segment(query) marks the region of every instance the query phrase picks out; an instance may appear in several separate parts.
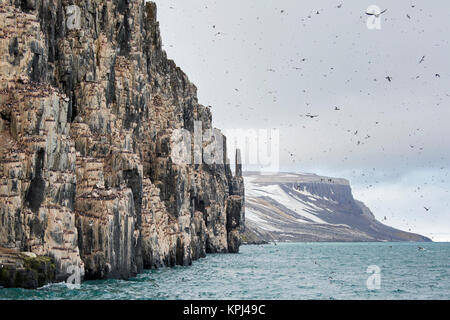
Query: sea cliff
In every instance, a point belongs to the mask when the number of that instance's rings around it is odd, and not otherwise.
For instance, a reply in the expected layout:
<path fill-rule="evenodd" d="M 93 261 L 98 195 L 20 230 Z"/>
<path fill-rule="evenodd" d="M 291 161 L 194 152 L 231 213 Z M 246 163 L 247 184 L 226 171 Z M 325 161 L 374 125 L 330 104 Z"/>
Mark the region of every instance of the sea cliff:
<path fill-rule="evenodd" d="M 374 242 L 383 241 L 396 242 L 400 241 L 421 242 L 432 241 L 425 236 L 393 228 L 378 220 L 367 206 L 354 198 L 350 184 L 346 179 L 320 176 L 315 174 L 282 173 L 261 175 L 255 172 L 244 172 L 246 196 L 246 202 L 245 231 L 242 235 L 243 243 L 256 244 L 273 241 L 290 242 Z"/>
<path fill-rule="evenodd" d="M 212 127 L 211 109 L 199 104 L 195 87 L 163 50 L 155 3 L 137 0 L 0 0 L 0 7 L 0 192 L 0 257 L 2 286 L 35 287 L 51 281 L 65 281 L 72 279 L 128 278 L 148 268 L 189 264 L 208 253 L 238 252 L 244 215 L 244 186 L 239 165 L 234 177 L 228 164 L 225 136 Z M 174 161 L 173 152 L 180 129 L 196 140 L 202 150 L 220 141 L 221 162 L 205 161 L 205 152 L 200 152 L 200 160 L 184 163 Z M 25 271 L 28 281 L 10 280 Z M 42 264 L 24 263 L 35 258 Z"/>

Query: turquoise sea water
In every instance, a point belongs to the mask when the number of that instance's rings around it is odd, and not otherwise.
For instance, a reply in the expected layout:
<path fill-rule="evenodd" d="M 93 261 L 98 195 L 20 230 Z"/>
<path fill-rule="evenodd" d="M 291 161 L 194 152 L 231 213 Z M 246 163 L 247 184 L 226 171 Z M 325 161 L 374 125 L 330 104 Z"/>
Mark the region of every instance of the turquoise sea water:
<path fill-rule="evenodd" d="M 36 290 L 10 289 L 0 289 L 0 299 L 450 299 L 450 243 L 285 243 L 260 246 L 242 246 L 240 254 L 215 254 L 194 262 L 192 266 L 149 270 L 135 278 L 127 281 L 117 280 L 93 281 L 84 282 L 79 289 L 69 288 L 64 284 L 52 284 Z M 368 290 L 366 282 L 371 275 L 367 272 L 367 268 L 373 264 L 380 268 L 380 288 L 376 290 Z"/>

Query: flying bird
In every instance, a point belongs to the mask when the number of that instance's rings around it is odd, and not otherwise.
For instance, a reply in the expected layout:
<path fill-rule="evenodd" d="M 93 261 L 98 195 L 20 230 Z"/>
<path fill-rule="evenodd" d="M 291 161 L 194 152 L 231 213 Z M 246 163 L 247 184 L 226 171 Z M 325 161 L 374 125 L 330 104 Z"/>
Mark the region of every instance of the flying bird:
<path fill-rule="evenodd" d="M 420 59 L 419 64 L 422 64 L 420 63 L 424 62 L 425 58 L 425 54 L 423 57 L 422 55 L 421 61 Z"/>
<path fill-rule="evenodd" d="M 320 115 L 315 115 L 307 114 L 304 116 L 311 118 L 312 119 L 319 116 Z"/>
<path fill-rule="evenodd" d="M 387 79 L 390 83 L 392 81 L 392 77 L 388 76 L 384 78 Z"/>
<path fill-rule="evenodd" d="M 424 208 L 427 212 L 432 208 L 428 208 L 424 206 Z"/>
<path fill-rule="evenodd" d="M 366 16 L 367 15 L 375 16 L 377 18 L 382 14 L 386 12 L 388 10 L 386 9 L 384 10 L 377 14 L 378 13 L 372 13 L 366 12 Z"/>

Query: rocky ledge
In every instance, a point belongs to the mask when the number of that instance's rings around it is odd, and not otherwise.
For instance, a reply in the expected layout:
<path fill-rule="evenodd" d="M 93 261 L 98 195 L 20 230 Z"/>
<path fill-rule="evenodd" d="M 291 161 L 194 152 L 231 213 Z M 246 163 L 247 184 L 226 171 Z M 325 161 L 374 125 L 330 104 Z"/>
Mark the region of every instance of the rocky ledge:
<path fill-rule="evenodd" d="M 0 0 L 0 239 L 1 257 L 11 263 L 3 263 L 1 285 L 27 287 L 35 287 L 54 280 L 63 281 L 75 275 L 74 279 L 129 278 L 147 268 L 190 264 L 194 260 L 211 253 L 238 252 L 244 212 L 244 188 L 240 167 L 236 168 L 236 177 L 231 174 L 225 147 L 226 141 L 220 131 L 213 128 L 210 109 L 198 103 L 195 87 L 162 49 L 155 3 L 139 0 Z M 204 151 L 191 163 L 174 161 L 173 152 L 179 144 L 176 133 L 181 131 L 194 140 L 193 147 Z M 207 149 L 216 144 L 222 151 L 219 162 L 207 161 Z M 28 252 L 32 262 L 21 252 Z"/>
<path fill-rule="evenodd" d="M 18 252 L 15 250 L 0 248 L 0 287 L 10 288 L 13 287 L 19 287 L 29 289 L 35 289 L 51 282 L 56 281 L 56 266 L 52 258 L 43 256 L 38 256 L 33 253 L 27 252 Z"/>

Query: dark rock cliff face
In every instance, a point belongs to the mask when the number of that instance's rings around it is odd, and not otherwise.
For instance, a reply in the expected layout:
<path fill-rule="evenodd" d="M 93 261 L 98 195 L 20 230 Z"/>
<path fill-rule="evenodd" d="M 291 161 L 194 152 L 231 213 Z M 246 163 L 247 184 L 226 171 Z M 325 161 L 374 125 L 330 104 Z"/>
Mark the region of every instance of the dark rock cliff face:
<path fill-rule="evenodd" d="M 0 246 L 14 252 L 28 251 L 40 256 L 50 256 L 56 267 L 56 279 L 64 281 L 76 267 L 83 279 L 127 278 L 148 268 L 189 264 L 207 253 L 238 251 L 244 216 L 244 188 L 240 167 L 236 168 L 236 177 L 231 174 L 226 155 L 225 138 L 217 129 L 212 128 L 210 110 L 198 103 L 195 87 L 162 49 L 155 3 L 135 0 L 74 0 L 7 0 L 0 3 L 0 139 Z M 198 122 L 200 126 L 200 147 L 207 148 L 214 143 L 221 143 L 224 161 L 211 163 L 200 152 L 200 161 L 189 163 L 174 162 L 172 153 L 177 143 L 174 132 L 184 130 L 193 140 L 198 138 Z"/>

